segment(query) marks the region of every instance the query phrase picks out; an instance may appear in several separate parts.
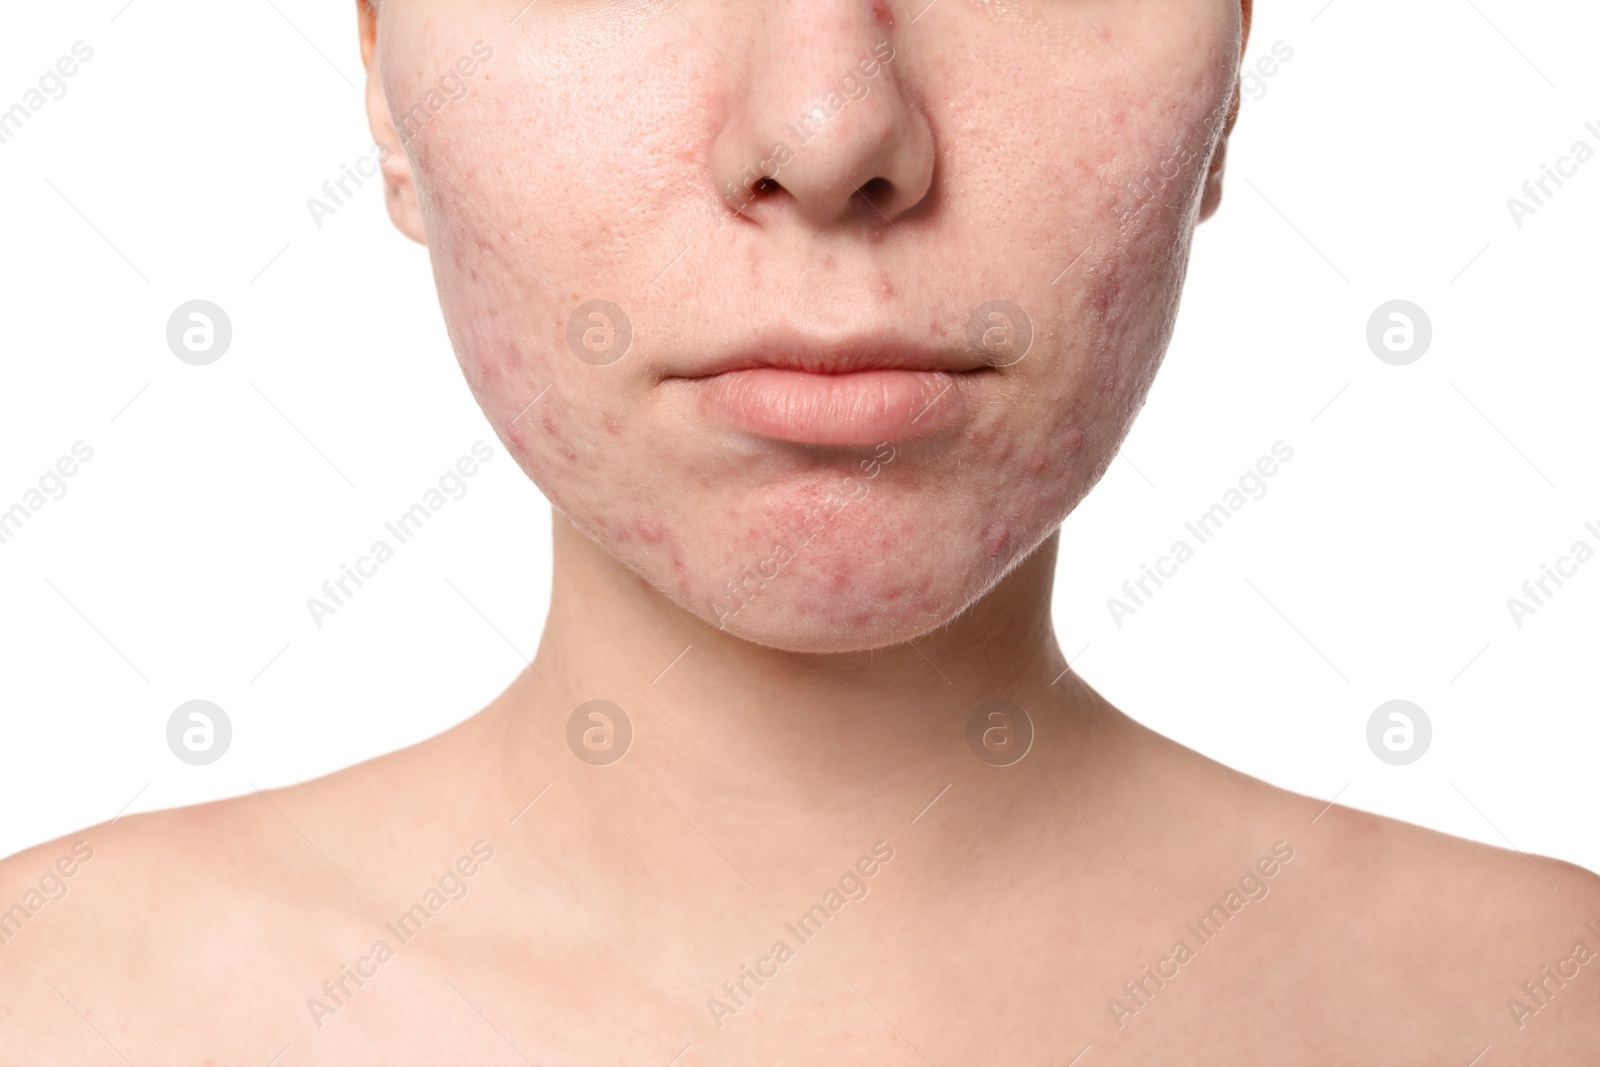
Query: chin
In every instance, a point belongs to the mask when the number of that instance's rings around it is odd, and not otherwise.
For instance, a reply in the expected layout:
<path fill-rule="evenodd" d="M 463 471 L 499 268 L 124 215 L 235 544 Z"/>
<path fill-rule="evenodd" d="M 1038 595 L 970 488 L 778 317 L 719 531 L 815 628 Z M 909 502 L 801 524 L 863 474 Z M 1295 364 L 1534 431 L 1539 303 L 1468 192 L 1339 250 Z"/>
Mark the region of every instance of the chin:
<path fill-rule="evenodd" d="M 758 645 L 795 653 L 844 653 L 886 648 L 916 639 L 951 622 L 986 593 L 1043 538 L 1013 538 L 1008 527 L 981 519 L 977 501 L 953 504 L 938 491 L 881 484 L 855 498 L 823 495 L 821 505 L 799 508 L 791 501 L 820 499 L 814 492 L 783 494 L 789 503 L 755 509 L 747 521 L 709 526 L 699 521 L 675 541 L 704 547 L 731 546 L 690 560 L 681 581 L 657 581 L 668 577 L 656 560 L 629 561 L 633 569 L 707 624 Z"/>
<path fill-rule="evenodd" d="M 976 559 L 971 566 L 960 566 L 946 554 L 932 557 L 913 548 L 919 558 L 893 559 L 863 553 L 861 545 L 847 549 L 823 550 L 803 556 L 764 581 L 756 571 L 742 573 L 731 592 L 725 585 L 710 595 L 684 604 L 708 623 L 731 635 L 765 647 L 796 653 L 845 653 L 882 649 L 915 640 L 955 619 L 993 585 Z"/>

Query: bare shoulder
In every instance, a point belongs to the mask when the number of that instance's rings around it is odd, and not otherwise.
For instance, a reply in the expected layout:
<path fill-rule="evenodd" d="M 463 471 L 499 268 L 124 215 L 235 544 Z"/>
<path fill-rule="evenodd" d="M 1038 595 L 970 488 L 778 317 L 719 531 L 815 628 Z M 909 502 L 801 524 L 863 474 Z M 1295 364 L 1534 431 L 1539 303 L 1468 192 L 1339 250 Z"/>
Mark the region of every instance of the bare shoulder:
<path fill-rule="evenodd" d="M 285 1030 L 300 1024 L 298 1001 L 354 950 L 369 943 L 373 918 L 467 848 L 452 829 L 470 796 L 439 796 L 425 775 L 435 756 L 404 750 L 310 782 L 196 806 L 125 817 L 26 850 L 0 863 L 0 1026 L 17 1057 L 7 1063 L 99 1062 L 92 1050 L 154 1061 L 198 1062 L 223 1048 L 267 1062 L 282 1045 Z M 251 992 L 287 990 L 281 1010 Z M 204 1028 L 189 1018 L 204 1004 Z"/>
<path fill-rule="evenodd" d="M 1225 899 L 1243 906 L 1237 961 L 1257 990 L 1241 986 L 1270 1020 L 1290 1020 L 1333 1062 L 1385 1063 L 1469 1062 L 1492 1046 L 1482 1065 L 1600 1063 L 1600 876 L 1568 862 L 1479 843 L 1282 789 L 1223 766 L 1162 737 L 1141 735 L 1153 781 L 1164 781 L 1160 809 L 1183 826 L 1198 864 L 1222 855 L 1249 878 Z M 1210 872 L 1205 892 L 1223 892 L 1227 870 Z"/>
<path fill-rule="evenodd" d="M 1364 1044 L 1358 1030 L 1462 1056 L 1463 1064 L 1492 1047 L 1496 1064 L 1560 1064 L 1596 1061 L 1600 1054 L 1600 876 L 1570 863 L 1474 842 L 1384 817 L 1258 785 L 1267 817 L 1295 848 L 1294 889 L 1273 921 L 1276 961 L 1270 966 L 1287 980 L 1278 992 L 1289 998 L 1316 990 L 1327 1007 L 1346 1018 L 1342 1050 L 1370 1062 L 1408 1062 L 1393 1045 Z"/>

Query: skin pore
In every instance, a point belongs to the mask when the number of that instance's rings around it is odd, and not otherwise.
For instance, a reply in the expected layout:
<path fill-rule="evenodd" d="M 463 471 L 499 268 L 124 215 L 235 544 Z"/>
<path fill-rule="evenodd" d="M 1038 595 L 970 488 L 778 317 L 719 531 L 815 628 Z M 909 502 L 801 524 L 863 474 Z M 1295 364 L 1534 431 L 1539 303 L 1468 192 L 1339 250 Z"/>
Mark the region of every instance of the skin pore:
<path fill-rule="evenodd" d="M 10 907 L 80 840 L 91 850 L 64 896 L 29 916 L 0 946 L 0 1043 L 7 1063 L 766 1064 L 1436 1064 L 1576 1064 L 1600 1047 L 1600 962 L 1556 984 L 1540 972 L 1600 943 L 1600 882 L 1576 867 L 1482 847 L 1273 789 L 1149 733 L 1068 671 L 1049 622 L 1058 525 L 1105 471 L 1145 397 L 1171 334 L 1195 225 L 1217 208 L 1250 8 L 1237 0 L 593 0 L 387 0 L 358 4 L 373 134 L 384 144 L 387 208 L 400 230 L 428 246 L 448 330 L 468 383 L 500 441 L 555 506 L 551 607 L 536 659 L 491 706 L 441 737 L 310 783 L 189 809 L 128 817 L 31 850 L 0 864 L 0 907 Z M 1033 737 L 1021 760 L 996 767 L 969 744 L 974 712 L 994 700 L 1025 710 Z M 568 739 L 575 710 L 598 699 L 622 709 L 632 734 L 624 758 L 599 765 Z M 975 360 L 969 324 L 994 300 L 1022 309 L 1031 344 L 1022 359 Z M 598 299 L 627 316 L 628 350 L 608 363 L 570 337 L 621 325 L 580 310 Z M 869 383 L 797 381 L 888 350 L 916 360 Z M 1196 692 L 1195 714 L 1228 715 L 1223 694 Z"/>

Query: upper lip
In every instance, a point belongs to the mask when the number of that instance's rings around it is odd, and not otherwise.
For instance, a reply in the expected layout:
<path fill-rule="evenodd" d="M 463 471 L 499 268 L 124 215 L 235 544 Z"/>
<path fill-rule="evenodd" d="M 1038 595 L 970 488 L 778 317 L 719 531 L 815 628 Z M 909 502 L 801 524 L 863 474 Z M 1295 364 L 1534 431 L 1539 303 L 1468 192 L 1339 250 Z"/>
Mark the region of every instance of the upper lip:
<path fill-rule="evenodd" d="M 779 368 L 819 374 L 839 374 L 876 370 L 900 370 L 930 372 L 960 372 L 981 369 L 990 365 L 958 344 L 931 344 L 918 342 L 892 332 L 866 332 L 824 337 L 791 330 L 771 330 L 733 346 L 673 376 L 695 378 L 757 368 Z"/>

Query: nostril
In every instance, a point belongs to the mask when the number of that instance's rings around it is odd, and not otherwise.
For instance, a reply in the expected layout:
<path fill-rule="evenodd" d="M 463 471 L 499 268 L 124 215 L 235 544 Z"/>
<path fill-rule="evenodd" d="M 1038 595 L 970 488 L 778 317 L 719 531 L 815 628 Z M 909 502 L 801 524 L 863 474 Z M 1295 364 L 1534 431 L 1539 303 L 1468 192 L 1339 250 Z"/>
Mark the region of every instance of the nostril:
<path fill-rule="evenodd" d="M 893 183 L 882 177 L 874 177 L 859 187 L 858 192 L 869 204 L 880 209 L 884 207 L 893 195 L 894 189 Z"/>

